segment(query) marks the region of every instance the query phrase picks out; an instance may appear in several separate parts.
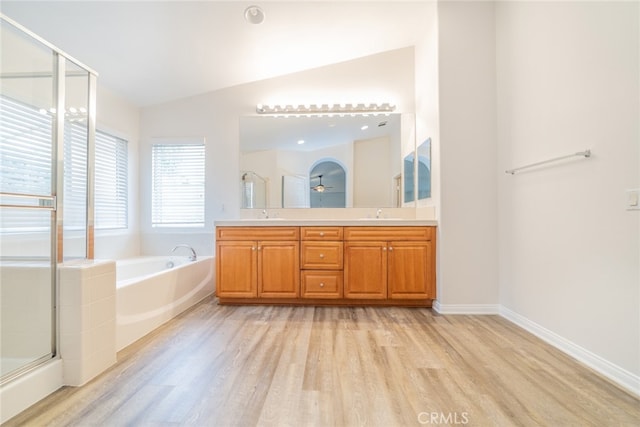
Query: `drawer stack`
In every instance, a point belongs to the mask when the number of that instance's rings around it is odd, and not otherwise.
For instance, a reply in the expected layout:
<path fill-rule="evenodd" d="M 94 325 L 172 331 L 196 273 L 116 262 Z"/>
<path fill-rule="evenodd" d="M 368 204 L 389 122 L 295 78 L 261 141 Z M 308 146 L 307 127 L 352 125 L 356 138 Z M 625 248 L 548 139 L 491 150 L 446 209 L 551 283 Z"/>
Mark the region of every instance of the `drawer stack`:
<path fill-rule="evenodd" d="M 321 299 L 326 298 L 332 299 L 342 298 L 343 294 L 343 227 L 301 227 L 301 298 Z"/>

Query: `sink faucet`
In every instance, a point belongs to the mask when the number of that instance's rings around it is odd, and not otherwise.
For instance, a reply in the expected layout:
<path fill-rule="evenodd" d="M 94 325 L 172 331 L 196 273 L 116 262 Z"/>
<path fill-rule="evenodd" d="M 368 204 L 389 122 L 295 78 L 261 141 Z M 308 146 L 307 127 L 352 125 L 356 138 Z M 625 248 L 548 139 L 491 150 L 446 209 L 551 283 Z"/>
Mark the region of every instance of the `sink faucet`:
<path fill-rule="evenodd" d="M 172 253 L 176 251 L 176 249 L 183 247 L 183 248 L 187 248 L 191 251 L 191 255 L 189 257 L 189 261 L 194 261 L 198 258 L 197 257 L 195 250 L 190 246 L 186 244 L 181 244 L 176 246 L 171 250 L 171 254 Z"/>
<path fill-rule="evenodd" d="M 382 209 L 377 209 L 376 214 L 376 219 L 379 219 L 382 213 Z"/>

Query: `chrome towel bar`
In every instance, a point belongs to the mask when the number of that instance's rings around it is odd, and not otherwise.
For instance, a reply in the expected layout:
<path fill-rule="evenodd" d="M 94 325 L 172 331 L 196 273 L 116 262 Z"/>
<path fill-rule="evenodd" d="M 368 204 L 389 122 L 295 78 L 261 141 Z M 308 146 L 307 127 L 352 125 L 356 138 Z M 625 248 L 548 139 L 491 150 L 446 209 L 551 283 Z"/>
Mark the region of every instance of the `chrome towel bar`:
<path fill-rule="evenodd" d="M 573 157 L 583 157 L 587 158 L 591 157 L 591 150 L 584 150 L 586 151 L 577 152 L 572 154 L 554 158 L 543 161 L 538 162 L 527 165 L 512 169 L 506 170 L 505 173 L 513 175 L 517 172 L 525 169 L 534 167 L 549 163 L 566 159 Z"/>

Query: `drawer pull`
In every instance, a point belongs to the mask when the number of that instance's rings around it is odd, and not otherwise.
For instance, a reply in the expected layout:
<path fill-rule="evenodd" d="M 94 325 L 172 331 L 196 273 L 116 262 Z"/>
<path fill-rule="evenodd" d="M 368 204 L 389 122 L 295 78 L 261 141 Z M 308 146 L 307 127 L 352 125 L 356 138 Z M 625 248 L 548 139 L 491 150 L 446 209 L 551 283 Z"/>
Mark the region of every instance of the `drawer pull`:
<path fill-rule="evenodd" d="M 319 256 L 322 260 L 325 256 L 324 254 L 320 254 Z"/>
<path fill-rule="evenodd" d="M 324 237 L 325 233 L 323 232 L 321 232 L 319 233 L 320 237 Z"/>
<path fill-rule="evenodd" d="M 319 285 L 319 287 L 323 288 L 325 285 L 322 281 Z"/>

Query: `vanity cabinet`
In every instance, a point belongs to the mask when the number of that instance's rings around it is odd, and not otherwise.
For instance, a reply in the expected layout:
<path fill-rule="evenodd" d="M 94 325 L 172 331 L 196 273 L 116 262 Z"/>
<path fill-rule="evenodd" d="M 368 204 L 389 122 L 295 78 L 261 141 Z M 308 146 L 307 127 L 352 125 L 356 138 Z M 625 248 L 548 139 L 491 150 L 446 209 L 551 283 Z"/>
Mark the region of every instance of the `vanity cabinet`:
<path fill-rule="evenodd" d="M 297 298 L 299 294 L 299 227 L 222 227 L 216 229 L 216 294 L 220 298 Z"/>
<path fill-rule="evenodd" d="M 345 227 L 345 269 L 344 297 L 350 299 L 435 299 L 435 263 L 433 249 L 434 227 Z"/>
<path fill-rule="evenodd" d="M 435 227 L 431 226 L 253 226 L 249 227 L 225 226 L 216 228 L 216 292 L 221 304 L 257 304 L 261 303 L 335 305 L 400 305 L 430 307 L 435 295 Z"/>

